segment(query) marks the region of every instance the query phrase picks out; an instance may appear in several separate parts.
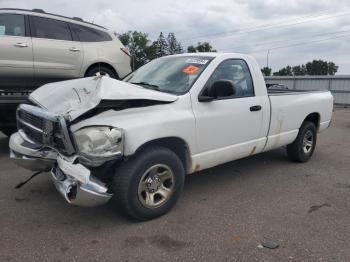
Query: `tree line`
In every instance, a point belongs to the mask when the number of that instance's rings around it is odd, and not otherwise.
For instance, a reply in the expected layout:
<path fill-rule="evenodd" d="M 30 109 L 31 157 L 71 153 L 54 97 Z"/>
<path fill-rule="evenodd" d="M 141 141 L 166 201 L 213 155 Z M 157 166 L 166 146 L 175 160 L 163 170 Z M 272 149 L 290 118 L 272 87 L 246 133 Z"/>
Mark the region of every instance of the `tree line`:
<path fill-rule="evenodd" d="M 182 45 L 176 38 L 175 34 L 171 32 L 166 36 L 161 32 L 158 37 L 156 41 L 151 41 L 147 33 L 136 31 L 128 31 L 128 32 L 118 35 L 118 37 L 125 47 L 127 47 L 133 59 L 133 69 L 136 69 L 150 61 L 156 58 L 161 57 L 166 55 L 170 55 L 184 53 L 185 51 Z M 187 47 L 187 52 L 191 53 L 200 52 L 216 52 L 210 44 L 209 42 L 197 42 L 199 43 L 195 46 L 192 45 Z"/>
<path fill-rule="evenodd" d="M 320 60 L 314 60 L 310 62 L 308 62 L 305 64 L 294 66 L 287 65 L 287 66 L 273 73 L 274 76 L 295 76 L 316 75 L 335 75 L 335 74 L 338 70 L 338 66 L 333 62 L 326 61 Z M 272 69 L 268 67 L 265 67 L 261 69 L 262 73 L 266 76 L 271 76 L 272 70 Z"/>
<path fill-rule="evenodd" d="M 185 49 L 177 39 L 174 33 L 170 32 L 166 35 L 161 31 L 156 41 L 152 41 L 148 34 L 138 31 L 129 31 L 118 35 L 118 37 L 125 47 L 127 47 L 132 57 L 133 69 L 136 69 L 156 58 L 169 55 L 184 53 Z M 293 76 L 316 75 L 334 75 L 338 71 L 338 67 L 335 63 L 321 60 L 314 60 L 305 64 L 294 66 L 287 65 L 287 66 L 277 71 L 272 73 L 272 69 L 268 67 L 261 68 L 262 73 L 266 76 Z M 186 48 L 187 53 L 206 52 L 217 52 L 210 43 L 206 41 L 207 42 L 198 42 L 197 45 L 191 45 Z"/>

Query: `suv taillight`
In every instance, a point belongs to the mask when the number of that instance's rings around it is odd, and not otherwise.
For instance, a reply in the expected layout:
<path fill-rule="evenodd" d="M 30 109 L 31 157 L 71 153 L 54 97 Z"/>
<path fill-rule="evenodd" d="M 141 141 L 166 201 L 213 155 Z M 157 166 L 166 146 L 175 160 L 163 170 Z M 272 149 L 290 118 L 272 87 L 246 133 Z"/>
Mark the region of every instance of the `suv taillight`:
<path fill-rule="evenodd" d="M 123 47 L 121 48 L 120 48 L 124 53 L 131 57 L 131 55 L 128 49 L 124 47 Z"/>

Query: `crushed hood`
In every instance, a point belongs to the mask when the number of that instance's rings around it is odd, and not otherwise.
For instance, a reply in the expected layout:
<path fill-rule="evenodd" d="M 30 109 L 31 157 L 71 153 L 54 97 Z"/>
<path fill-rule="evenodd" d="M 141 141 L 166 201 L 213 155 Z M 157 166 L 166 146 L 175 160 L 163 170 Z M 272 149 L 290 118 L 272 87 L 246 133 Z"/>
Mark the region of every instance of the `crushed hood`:
<path fill-rule="evenodd" d="M 52 112 L 64 115 L 71 120 L 73 120 L 99 105 L 103 101 L 137 100 L 144 100 L 166 102 L 175 102 L 178 98 L 176 95 L 168 94 L 140 87 L 140 86 L 117 80 L 107 77 L 92 77 L 88 78 L 84 78 L 47 84 L 34 91 L 29 98 L 31 101 Z"/>

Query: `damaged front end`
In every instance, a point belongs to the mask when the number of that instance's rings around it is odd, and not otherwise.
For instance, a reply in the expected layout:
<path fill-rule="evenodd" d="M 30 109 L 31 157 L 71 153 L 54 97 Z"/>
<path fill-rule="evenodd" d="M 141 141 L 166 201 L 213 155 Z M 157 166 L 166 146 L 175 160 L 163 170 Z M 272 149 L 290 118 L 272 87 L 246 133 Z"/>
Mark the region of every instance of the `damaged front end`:
<path fill-rule="evenodd" d="M 50 172 L 51 176 L 56 188 L 69 203 L 81 206 L 96 206 L 106 203 L 114 195 L 108 189 L 107 185 L 102 180 L 98 178 L 98 174 L 93 166 L 100 166 L 109 161 L 118 159 L 122 156 L 122 152 L 117 150 L 122 147 L 115 146 L 110 156 L 106 150 L 107 146 L 103 147 L 103 142 L 97 146 L 91 145 L 91 141 L 98 143 L 98 139 L 104 139 L 99 131 L 113 130 L 104 127 L 99 129 L 81 131 L 75 135 L 70 134 L 66 121 L 62 116 L 47 111 L 38 107 L 27 105 L 22 105 L 18 108 L 17 115 L 18 132 L 12 135 L 10 139 L 10 157 L 15 163 L 24 168 L 34 171 Z M 117 130 L 112 137 L 111 143 L 122 137 L 121 131 Z M 75 139 L 79 139 L 79 149 L 75 144 Z M 89 161 L 89 158 L 94 159 L 94 161 Z M 93 164 L 90 168 L 87 164 Z M 95 153 L 98 157 L 93 157 Z"/>
<path fill-rule="evenodd" d="M 68 203 L 79 206 L 90 206 L 90 207 L 102 205 L 108 202 L 113 195 L 112 193 L 109 193 L 105 183 L 94 177 L 89 169 L 80 164 L 75 164 L 59 156 L 57 162 L 58 164 L 53 166 L 51 170 L 51 177 L 57 190 L 58 190 Z"/>
<path fill-rule="evenodd" d="M 10 140 L 11 158 L 20 166 L 33 171 L 51 172 L 53 181 L 57 189 L 69 203 L 84 206 L 93 206 L 105 203 L 112 197 L 112 192 L 108 189 L 108 184 L 113 173 L 112 169 L 106 170 L 107 166 L 114 165 L 123 158 L 124 150 L 124 130 L 113 126 L 108 126 L 108 121 L 95 121 L 100 125 L 92 124 L 87 126 L 83 125 L 71 132 L 70 127 L 82 122 L 89 118 L 97 117 L 107 110 L 119 111 L 147 107 L 174 102 L 179 98 L 173 95 L 146 89 L 139 86 L 106 77 L 99 78 L 86 78 L 47 84 L 34 91 L 29 98 L 37 106 L 27 105 L 20 105 L 17 111 L 17 118 L 18 132 L 12 135 Z"/>

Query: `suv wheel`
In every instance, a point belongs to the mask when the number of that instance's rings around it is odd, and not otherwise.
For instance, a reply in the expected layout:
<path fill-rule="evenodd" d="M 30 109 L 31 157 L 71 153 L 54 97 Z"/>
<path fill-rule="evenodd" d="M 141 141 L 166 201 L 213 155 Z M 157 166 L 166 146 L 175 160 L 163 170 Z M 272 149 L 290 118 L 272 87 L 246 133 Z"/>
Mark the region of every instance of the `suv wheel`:
<path fill-rule="evenodd" d="M 86 72 L 85 78 L 86 77 L 88 77 L 101 75 L 108 76 L 112 78 L 117 78 L 117 77 L 114 71 L 109 68 L 105 66 L 95 66 L 91 68 Z"/>
<path fill-rule="evenodd" d="M 113 180 L 113 188 L 114 194 L 113 201 L 130 217 L 140 221 L 152 219 L 165 214 L 174 206 L 181 193 L 184 183 L 185 172 L 181 161 L 177 155 L 172 151 L 166 148 L 155 146 L 141 151 L 133 157 L 119 166 L 116 171 Z"/>
<path fill-rule="evenodd" d="M 313 153 L 316 146 L 317 134 L 317 130 L 315 124 L 307 121 L 302 124 L 297 137 L 295 141 L 287 146 L 287 153 L 289 158 L 294 161 L 299 162 L 304 162 L 308 161 L 311 157 Z"/>

